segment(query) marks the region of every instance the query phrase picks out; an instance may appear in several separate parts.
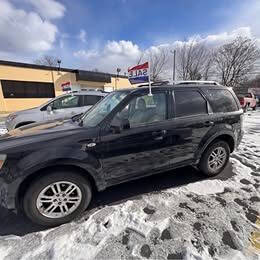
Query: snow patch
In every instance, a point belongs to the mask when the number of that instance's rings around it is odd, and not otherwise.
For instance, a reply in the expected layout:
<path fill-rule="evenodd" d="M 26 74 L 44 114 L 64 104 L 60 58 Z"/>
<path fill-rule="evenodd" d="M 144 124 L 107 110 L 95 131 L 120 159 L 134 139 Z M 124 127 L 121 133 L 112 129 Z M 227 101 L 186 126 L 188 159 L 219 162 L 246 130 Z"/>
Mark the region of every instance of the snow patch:
<path fill-rule="evenodd" d="M 204 181 L 197 182 L 195 183 L 189 184 L 183 188 L 182 189 L 183 191 L 190 192 L 200 195 L 208 195 L 212 194 L 221 193 L 223 192 L 225 187 L 225 183 L 223 181 L 217 180 L 206 180 Z"/>

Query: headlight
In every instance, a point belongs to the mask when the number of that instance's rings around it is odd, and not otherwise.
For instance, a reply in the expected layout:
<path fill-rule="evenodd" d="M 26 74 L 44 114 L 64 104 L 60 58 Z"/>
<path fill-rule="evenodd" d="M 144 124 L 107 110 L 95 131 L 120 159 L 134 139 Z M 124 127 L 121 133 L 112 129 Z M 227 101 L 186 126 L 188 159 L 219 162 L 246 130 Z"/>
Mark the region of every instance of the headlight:
<path fill-rule="evenodd" d="M 7 119 L 9 121 L 15 120 L 14 119 L 18 116 L 16 114 L 12 114 L 8 116 Z"/>
<path fill-rule="evenodd" d="M 0 170 L 3 166 L 7 156 L 4 154 L 0 154 Z"/>

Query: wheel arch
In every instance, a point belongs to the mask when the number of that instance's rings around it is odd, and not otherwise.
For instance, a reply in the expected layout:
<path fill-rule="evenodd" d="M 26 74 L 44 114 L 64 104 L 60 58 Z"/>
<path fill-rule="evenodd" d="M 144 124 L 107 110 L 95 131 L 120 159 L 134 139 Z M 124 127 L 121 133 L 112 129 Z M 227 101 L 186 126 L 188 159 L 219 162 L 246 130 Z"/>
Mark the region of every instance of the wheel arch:
<path fill-rule="evenodd" d="M 17 191 L 15 200 L 17 209 L 21 210 L 22 208 L 22 200 L 24 196 L 29 185 L 34 181 L 41 176 L 45 174 L 52 174 L 50 173 L 46 173 L 46 171 L 51 170 L 64 170 L 64 167 L 66 167 L 66 171 L 74 171 L 76 175 L 77 174 L 81 176 L 90 182 L 92 189 L 93 187 L 93 193 L 102 189 L 97 183 L 97 182 L 91 173 L 82 167 L 81 167 L 77 165 L 69 164 L 63 165 L 65 164 L 58 164 L 56 165 L 50 165 L 44 168 L 37 170 L 30 174 L 26 176 L 20 184 Z"/>
<path fill-rule="evenodd" d="M 23 126 L 30 124 L 35 123 L 35 121 L 26 121 L 18 123 L 15 127 L 15 129 L 20 127 Z"/>
<path fill-rule="evenodd" d="M 227 131 L 214 135 L 210 138 L 202 145 L 201 146 L 200 150 L 197 154 L 196 159 L 196 163 L 198 163 L 202 155 L 207 148 L 208 147 L 219 140 L 226 141 L 230 148 L 230 153 L 232 153 L 235 149 L 236 145 L 235 142 L 235 138 L 234 134 L 229 132 L 230 131 Z"/>

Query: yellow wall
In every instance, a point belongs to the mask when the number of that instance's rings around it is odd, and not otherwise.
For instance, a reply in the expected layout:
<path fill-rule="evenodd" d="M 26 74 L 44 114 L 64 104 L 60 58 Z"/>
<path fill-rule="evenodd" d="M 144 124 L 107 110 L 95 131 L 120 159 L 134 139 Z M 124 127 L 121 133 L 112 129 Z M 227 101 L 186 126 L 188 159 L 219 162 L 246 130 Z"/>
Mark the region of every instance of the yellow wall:
<path fill-rule="evenodd" d="M 105 87 L 109 87 L 113 89 L 127 88 L 131 87 L 131 85 L 127 78 L 121 78 L 111 77 L 111 83 L 96 82 L 86 81 L 76 81 L 76 77 L 75 73 L 53 70 L 49 70 L 35 69 L 20 67 L 0 65 L 0 112 L 11 112 L 30 108 L 38 106 L 46 102 L 49 99 L 40 98 L 20 99 L 4 99 L 2 91 L 1 80 L 33 81 L 34 82 L 53 82 L 55 87 L 55 95 L 58 96 L 65 93 L 62 90 L 61 85 L 66 82 L 69 82 L 73 85 L 79 85 L 83 88 L 99 88 L 104 89 Z"/>

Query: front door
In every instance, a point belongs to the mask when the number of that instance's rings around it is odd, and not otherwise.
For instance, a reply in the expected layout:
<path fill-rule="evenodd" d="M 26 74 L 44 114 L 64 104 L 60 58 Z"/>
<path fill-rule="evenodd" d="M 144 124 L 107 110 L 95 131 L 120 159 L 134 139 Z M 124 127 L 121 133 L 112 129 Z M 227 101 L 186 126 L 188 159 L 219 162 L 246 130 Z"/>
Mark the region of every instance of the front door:
<path fill-rule="evenodd" d="M 108 184 L 115 184 L 128 179 L 137 178 L 143 175 L 149 175 L 158 170 L 169 168 L 169 159 L 168 157 L 171 152 L 173 141 L 171 129 L 171 122 L 168 118 L 168 95 L 166 91 L 154 91 L 153 96 L 149 96 L 146 94 L 135 96 L 117 112 L 114 117 L 122 121 L 128 121 L 129 125 L 119 132 L 112 132 L 109 124 L 101 133 L 101 141 L 106 148 L 103 154 L 102 163 Z M 112 119 L 111 124 L 114 124 Z"/>
<path fill-rule="evenodd" d="M 79 113 L 81 104 L 81 100 L 80 95 L 67 95 L 56 99 L 48 105 L 52 107 L 52 111 L 46 111 L 45 115 L 47 120 L 53 120 L 70 118 L 75 115 Z"/>

